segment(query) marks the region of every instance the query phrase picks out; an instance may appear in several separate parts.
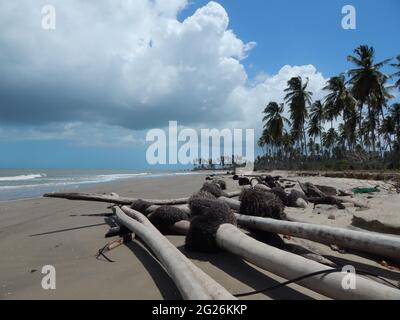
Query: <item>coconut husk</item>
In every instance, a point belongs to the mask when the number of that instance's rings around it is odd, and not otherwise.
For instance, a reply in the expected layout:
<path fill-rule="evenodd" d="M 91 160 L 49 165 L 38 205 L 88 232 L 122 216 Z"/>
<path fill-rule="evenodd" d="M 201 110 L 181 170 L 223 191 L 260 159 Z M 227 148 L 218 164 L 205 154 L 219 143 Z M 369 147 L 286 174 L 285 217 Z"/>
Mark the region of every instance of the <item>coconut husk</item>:
<path fill-rule="evenodd" d="M 270 192 L 271 190 L 270 188 L 263 183 L 260 183 L 256 185 L 255 184 L 254 189 L 266 192 Z"/>
<path fill-rule="evenodd" d="M 207 182 L 205 183 L 204 183 L 200 191 L 204 191 L 209 193 L 216 197 L 227 196 L 227 194 L 223 191 L 219 185 L 213 182 Z"/>
<path fill-rule="evenodd" d="M 149 202 L 144 200 L 139 199 L 132 202 L 132 203 L 130 207 L 134 210 L 135 210 L 147 216 L 146 210 L 151 206 L 153 205 L 153 204 Z"/>
<path fill-rule="evenodd" d="M 169 206 L 161 206 L 154 211 L 149 217 L 150 222 L 162 233 L 167 233 L 170 231 L 170 227 L 174 225 L 177 222 L 184 220 L 189 220 L 189 215 L 177 207 Z"/>
<path fill-rule="evenodd" d="M 251 182 L 249 178 L 245 177 L 240 177 L 238 180 L 239 185 L 242 186 L 251 185 Z"/>
<path fill-rule="evenodd" d="M 215 183 L 219 185 L 222 190 L 226 190 L 227 188 L 226 182 L 224 180 L 218 179 L 219 180 L 214 180 Z"/>
<path fill-rule="evenodd" d="M 288 196 L 286 192 L 285 192 L 283 188 L 279 187 L 275 187 L 271 189 L 271 192 L 275 194 L 282 202 L 285 206 L 288 205 Z"/>
<path fill-rule="evenodd" d="M 193 219 L 192 219 L 188 233 L 186 237 L 185 247 L 188 251 L 205 252 L 217 252 L 219 249 L 215 241 L 216 233 L 220 225 L 229 223 L 230 224 L 237 225 L 236 219 L 234 214 L 226 204 L 220 201 L 205 199 L 196 199 L 195 202 L 200 202 L 203 204 L 197 206 L 197 216 Z"/>
<path fill-rule="evenodd" d="M 304 193 L 304 192 L 297 190 L 291 190 L 290 194 L 288 196 L 288 206 L 291 207 L 297 207 L 297 202 L 296 204 L 297 199 L 301 198 L 302 199 L 306 200 L 306 196 Z"/>
<path fill-rule="evenodd" d="M 244 215 L 267 217 L 277 219 L 285 219 L 284 209 L 284 205 L 280 199 L 276 195 L 272 193 L 259 190 L 252 188 L 254 189 L 244 189 L 240 196 L 241 205 L 240 203 L 240 213 Z"/>

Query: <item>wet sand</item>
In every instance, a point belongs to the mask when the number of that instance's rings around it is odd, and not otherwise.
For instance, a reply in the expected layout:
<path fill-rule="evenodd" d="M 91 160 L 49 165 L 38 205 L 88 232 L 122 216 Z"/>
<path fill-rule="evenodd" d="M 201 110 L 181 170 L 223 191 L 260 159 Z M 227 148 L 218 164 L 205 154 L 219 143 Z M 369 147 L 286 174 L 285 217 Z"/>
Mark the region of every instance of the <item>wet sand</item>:
<path fill-rule="evenodd" d="M 111 251 L 107 255 L 113 262 L 95 258 L 96 252 L 112 239 L 105 239 L 104 235 L 109 227 L 110 219 L 103 215 L 111 213 L 108 204 L 45 198 L 0 203 L 0 299 L 180 299 L 179 292 L 163 268 L 140 241 L 136 240 Z M 265 288 L 283 281 L 283 279 L 260 269 L 228 253 L 210 254 L 188 254 L 184 249 L 184 236 L 168 236 L 169 240 L 192 259 L 194 263 L 234 294 Z M 84 191 L 97 192 L 115 192 L 122 196 L 138 198 L 167 198 L 187 196 L 200 189 L 206 176 L 199 175 L 128 181 L 101 185 Z M 244 299 L 326 299 L 325 297 L 292 283 L 288 287 L 275 290 L 267 293 L 250 296 Z M 316 250 L 333 257 L 352 261 L 378 270 L 392 280 L 400 281 L 400 273 L 383 268 L 375 260 L 348 253 L 342 254 L 333 251 L 327 246 L 312 243 Z M 339 225 L 347 227 L 349 223 L 348 218 L 329 220 L 322 214 L 314 214 L 310 208 L 300 212 L 289 213 L 310 222 Z M 44 265 L 53 265 L 56 269 L 56 290 L 43 290 L 41 284 L 43 275 L 41 271 Z M 228 191 L 238 190 L 237 183 L 228 177 Z M 339 213 L 350 217 L 351 212 Z M 329 184 L 329 178 L 324 178 L 325 184 Z M 398 194 L 396 200 L 400 200 Z"/>

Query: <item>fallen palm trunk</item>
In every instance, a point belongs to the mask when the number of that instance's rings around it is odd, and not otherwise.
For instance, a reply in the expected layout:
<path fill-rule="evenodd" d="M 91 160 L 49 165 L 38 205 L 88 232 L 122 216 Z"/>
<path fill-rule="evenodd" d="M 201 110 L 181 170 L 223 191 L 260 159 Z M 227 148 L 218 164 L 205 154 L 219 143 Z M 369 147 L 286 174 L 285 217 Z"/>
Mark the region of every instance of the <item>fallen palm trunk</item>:
<path fill-rule="evenodd" d="M 187 235 L 190 228 L 190 221 L 188 221 L 188 216 L 191 216 L 189 207 L 188 209 L 189 213 L 185 210 L 183 210 L 177 206 L 175 208 L 163 206 L 164 207 L 159 207 L 152 213 L 148 217 L 151 222 L 162 232 L 171 233 L 181 235 Z M 302 256 L 308 259 L 316 261 L 329 266 L 335 266 L 335 263 L 314 252 L 310 249 L 302 245 L 286 244 L 279 236 L 275 236 L 280 240 L 273 245 L 282 249 Z"/>
<path fill-rule="evenodd" d="M 54 193 L 48 193 L 43 195 L 43 197 L 58 198 L 66 199 L 71 200 L 90 201 L 110 203 L 121 205 L 129 205 L 138 200 L 133 198 L 121 197 L 115 194 L 107 194 L 85 193 L 73 193 L 58 192 Z M 189 197 L 183 198 L 159 200 L 155 199 L 141 200 L 157 205 L 175 205 L 184 204 L 188 203 Z M 228 197 L 235 197 L 239 195 L 240 191 L 226 193 Z"/>
<path fill-rule="evenodd" d="M 243 226 L 266 231 L 271 232 L 298 237 L 329 245 L 334 244 L 341 246 L 345 248 L 353 249 L 386 257 L 400 261 L 400 239 L 385 235 L 350 230 L 320 225 L 316 225 L 299 222 L 292 219 L 288 221 L 241 215 L 236 215 L 239 224 Z M 219 200 L 225 202 L 233 210 L 240 212 L 240 201 L 220 196 Z"/>
<path fill-rule="evenodd" d="M 272 219 L 240 215 L 236 215 L 238 221 L 240 225 L 270 232 L 293 236 L 318 242 L 323 243 L 328 245 L 335 244 L 345 248 L 353 249 L 397 260 L 400 261 L 400 238 L 374 233 L 370 233 L 339 228 L 321 225 L 316 225 L 304 223 L 284 221 Z"/>
<path fill-rule="evenodd" d="M 336 273 L 337 270 L 288 252 L 276 248 L 256 240 L 240 231 L 236 226 L 236 218 L 226 203 L 215 200 L 199 198 L 191 200 L 190 204 L 192 212 L 195 217 L 191 222 L 190 228 L 186 238 L 186 249 L 191 251 L 214 252 L 219 248 L 228 251 L 241 257 L 253 264 L 286 279 L 297 279 L 299 284 L 325 296 L 337 299 L 400 299 L 400 291 L 374 281 L 352 274 L 351 278 L 356 282 L 356 288 L 349 290 L 343 284 L 347 281 L 348 273 Z M 314 275 L 307 278 L 298 279 L 310 274 Z"/>
<path fill-rule="evenodd" d="M 191 300 L 235 299 L 228 291 L 199 269 L 162 235 L 159 233 L 143 215 L 127 207 L 120 208 L 116 206 L 114 209 L 119 222 L 129 229 L 142 239 L 146 244 L 152 250 L 173 280 L 181 293 L 183 298 Z"/>
<path fill-rule="evenodd" d="M 275 248 L 253 239 L 247 236 L 234 226 L 230 224 L 223 224 L 218 229 L 216 235 L 216 242 L 219 247 L 240 256 L 251 263 L 286 279 L 296 278 L 304 275 L 324 270 L 328 271 L 332 269 L 321 264 L 304 258 Z M 387 299 L 400 300 L 400 291 L 368 279 L 356 276 L 356 289 L 344 289 L 343 282 L 345 275 L 340 273 L 330 273 L 325 275 L 321 275 L 299 281 L 298 283 L 312 290 L 331 298 L 338 299 L 364 299 L 385 300 Z"/>

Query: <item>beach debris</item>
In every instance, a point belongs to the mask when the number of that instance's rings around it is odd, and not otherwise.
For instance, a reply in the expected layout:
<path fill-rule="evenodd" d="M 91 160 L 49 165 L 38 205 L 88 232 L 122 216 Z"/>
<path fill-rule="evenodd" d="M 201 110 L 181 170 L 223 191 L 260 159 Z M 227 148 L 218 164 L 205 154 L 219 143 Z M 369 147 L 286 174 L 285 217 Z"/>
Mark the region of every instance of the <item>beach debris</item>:
<path fill-rule="evenodd" d="M 276 181 L 280 178 L 278 177 L 273 177 L 269 175 L 265 176 L 264 180 L 265 182 L 271 189 L 277 187 L 281 187 L 278 181 Z"/>
<path fill-rule="evenodd" d="M 260 183 L 256 185 L 255 184 L 254 189 L 262 191 L 267 192 L 271 190 L 269 187 L 262 183 Z"/>
<path fill-rule="evenodd" d="M 342 248 L 335 244 L 330 244 L 330 247 L 333 251 L 338 252 L 342 254 L 345 254 L 346 252 L 346 250 Z"/>
<path fill-rule="evenodd" d="M 351 196 L 354 194 L 340 189 L 338 191 L 338 196 L 343 197 L 347 196 Z"/>
<path fill-rule="evenodd" d="M 111 203 L 115 205 L 130 205 L 139 199 L 130 198 L 124 197 L 116 197 L 112 195 L 108 194 L 86 193 L 55 192 L 53 193 L 48 193 L 43 195 L 43 197 L 56 198 L 72 200 L 83 201 L 89 201 Z M 170 199 L 165 199 L 161 200 L 157 199 L 143 199 L 140 201 L 144 201 L 153 205 L 175 205 L 186 204 L 189 200 L 189 196 L 184 198 Z M 240 191 L 233 191 L 231 192 L 223 193 L 225 197 L 230 197 L 228 198 L 239 196 Z"/>
<path fill-rule="evenodd" d="M 119 226 L 112 227 L 109 229 L 105 235 L 105 238 L 108 238 L 116 236 L 123 236 L 130 233 L 130 232 L 126 227 L 117 225 Z"/>
<path fill-rule="evenodd" d="M 335 205 L 338 209 L 342 210 L 346 208 L 343 204 L 343 200 L 330 196 L 326 196 L 322 197 L 316 197 L 310 198 L 312 197 L 307 198 L 308 201 L 314 204 L 314 209 L 317 204 Z"/>
<path fill-rule="evenodd" d="M 397 267 L 390 264 L 387 261 L 383 260 L 379 262 L 380 265 L 390 270 L 396 271 L 400 271 L 400 267 Z M 400 282 L 399 283 L 400 285 Z"/>
<path fill-rule="evenodd" d="M 215 183 L 219 185 L 222 190 L 226 190 L 227 188 L 226 181 L 219 179 L 218 180 L 214 180 Z"/>
<path fill-rule="evenodd" d="M 246 177 L 240 177 L 238 180 L 239 185 L 242 186 L 251 185 L 250 179 Z"/>
<path fill-rule="evenodd" d="M 295 187 L 296 184 L 290 183 L 288 184 L 284 184 L 283 187 L 285 189 L 289 189 Z"/>
<path fill-rule="evenodd" d="M 328 196 L 336 196 L 338 194 L 338 190 L 335 188 L 330 186 L 320 185 L 316 185 L 314 186 L 323 193 Z"/>
<path fill-rule="evenodd" d="M 289 202 L 287 193 L 286 193 L 282 187 L 275 187 L 271 189 L 271 192 L 277 196 L 282 202 L 285 206 L 287 206 Z"/>
<path fill-rule="evenodd" d="M 364 187 L 353 188 L 352 191 L 355 194 L 364 194 L 375 193 L 380 192 L 379 187 L 380 186 L 377 186 L 372 188 Z"/>
<path fill-rule="evenodd" d="M 222 206 L 219 201 L 209 200 L 210 207 L 204 206 L 202 212 L 192 220 L 189 231 L 186 237 L 186 248 L 190 251 L 214 252 L 222 249 L 232 253 L 261 268 L 286 279 L 291 279 L 310 274 L 317 273 L 319 274 L 297 282 L 301 285 L 326 296 L 337 299 L 400 299 L 400 291 L 377 282 L 355 275 L 357 283 L 357 288 L 353 290 L 344 290 L 342 285 L 343 275 L 331 268 L 322 264 L 276 248 L 256 240 L 240 231 L 228 206 Z"/>
<path fill-rule="evenodd" d="M 212 182 L 207 182 L 205 183 L 204 183 L 200 191 L 204 191 L 209 193 L 216 197 L 226 196 L 226 194 L 221 188 L 219 184 Z"/>
<path fill-rule="evenodd" d="M 326 194 L 324 193 L 316 187 L 316 186 L 309 182 L 303 183 L 299 182 L 299 184 L 302 190 L 306 196 L 310 198 L 317 197 L 326 197 Z"/>
<path fill-rule="evenodd" d="M 130 206 L 131 208 L 144 214 L 147 215 L 147 209 L 153 205 L 154 204 L 150 202 L 145 200 L 139 199 L 134 201 L 133 201 Z"/>
<path fill-rule="evenodd" d="M 121 207 L 123 208 L 115 207 L 114 210 L 119 223 L 124 225 L 139 237 L 152 251 L 166 270 L 171 278 L 175 283 L 183 298 L 187 300 L 231 300 L 235 299 L 227 290 L 197 267 L 161 234 L 144 215 L 126 206 Z"/>
<path fill-rule="evenodd" d="M 97 252 L 95 256 L 97 260 L 101 256 L 107 260 L 109 262 L 115 262 L 106 256 L 105 254 L 110 251 L 116 248 L 133 240 L 135 236 L 134 234 L 130 233 L 128 233 L 117 239 L 108 243 Z"/>
<path fill-rule="evenodd" d="M 400 261 L 400 238 L 396 237 L 377 233 L 358 231 L 335 227 L 298 222 L 278 220 L 274 219 L 236 214 L 235 216 L 239 224 L 244 227 L 255 228 L 266 231 L 310 240 L 328 245 L 334 245 L 363 252 L 374 254 L 378 256 L 390 258 L 396 261 Z"/>
<path fill-rule="evenodd" d="M 180 209 L 176 207 L 170 206 L 162 206 L 158 208 L 148 216 L 149 220 L 161 233 L 165 234 L 171 231 L 171 227 L 176 223 L 180 221 L 188 221 L 189 217 L 187 213 Z"/>
<path fill-rule="evenodd" d="M 276 219 L 285 219 L 284 206 L 282 202 L 275 194 L 254 189 L 243 189 L 239 199 L 240 201 L 240 213 L 244 215 L 258 216 L 275 218 Z"/>
<path fill-rule="evenodd" d="M 330 214 L 328 217 L 329 220 L 336 220 L 336 216 L 334 214 Z"/>
<path fill-rule="evenodd" d="M 288 196 L 288 205 L 286 206 L 292 207 L 307 208 L 307 203 L 305 194 L 302 191 L 293 189 Z"/>

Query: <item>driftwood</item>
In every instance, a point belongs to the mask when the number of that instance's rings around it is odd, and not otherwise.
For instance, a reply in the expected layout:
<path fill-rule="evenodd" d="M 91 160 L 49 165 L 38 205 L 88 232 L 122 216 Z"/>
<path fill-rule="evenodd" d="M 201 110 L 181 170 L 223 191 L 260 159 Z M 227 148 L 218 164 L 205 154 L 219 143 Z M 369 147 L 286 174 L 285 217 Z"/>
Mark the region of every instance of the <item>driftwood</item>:
<path fill-rule="evenodd" d="M 336 264 L 331 261 L 316 253 L 311 249 L 306 247 L 304 244 L 300 245 L 288 244 L 283 241 L 279 245 L 279 247 L 287 251 L 300 255 L 304 257 L 327 265 L 333 266 Z M 184 220 L 179 221 L 172 224 L 168 218 L 168 212 L 162 213 L 167 215 L 164 220 L 162 229 L 173 234 L 182 235 L 186 235 L 189 231 L 190 225 L 190 221 Z M 190 208 L 186 204 L 186 207 L 180 206 L 174 206 L 191 216 Z M 159 208 L 153 207 L 153 212 Z M 147 217 L 151 220 L 151 214 Z M 252 231 L 260 229 L 256 228 Z"/>
<path fill-rule="evenodd" d="M 306 196 L 311 198 L 314 197 L 322 197 L 320 198 L 326 197 L 326 194 L 320 190 L 314 185 L 313 184 L 308 182 L 304 183 L 301 183 L 300 181 L 298 182 L 302 190 L 305 194 Z"/>
<path fill-rule="evenodd" d="M 240 215 L 236 215 L 239 224 L 248 227 L 281 234 L 288 235 L 310 240 L 329 245 L 335 244 L 341 247 L 357 250 L 389 258 L 400 261 L 400 238 L 374 233 L 349 230 L 341 228 L 320 225 L 316 225 L 305 223 L 284 221 L 266 218 L 255 217 Z"/>
<path fill-rule="evenodd" d="M 236 215 L 238 223 L 244 226 L 262 230 L 281 234 L 294 236 L 326 244 L 336 244 L 344 247 L 374 254 L 400 260 L 400 240 L 394 237 L 372 233 L 368 233 L 320 225 L 316 225 L 298 222 L 291 219 L 291 221 L 286 221 L 264 218 L 239 215 Z M 240 211 L 240 201 L 220 196 L 219 200 L 225 202 L 232 209 L 238 212 Z"/>
<path fill-rule="evenodd" d="M 153 252 L 157 257 L 177 286 L 184 299 L 195 300 L 212 300 L 216 299 L 231 300 L 235 298 L 224 288 L 198 268 L 188 259 L 160 233 L 149 221 L 144 215 L 127 207 L 120 208 L 115 206 L 114 211 L 117 216 L 119 223 L 123 225 L 140 237 Z"/>
<path fill-rule="evenodd" d="M 260 242 L 246 235 L 232 224 L 223 224 L 218 229 L 216 235 L 216 242 L 219 247 L 240 256 L 251 263 L 286 279 L 291 279 L 315 272 L 324 270 L 328 271 L 333 269 L 313 261 L 309 260 L 297 255 L 286 252 Z M 346 290 L 342 285 L 344 278 L 343 273 L 330 273 L 316 276 L 297 282 L 301 285 L 328 297 L 336 299 L 374 299 L 378 300 L 385 299 L 400 300 L 400 290 L 395 289 L 368 279 L 355 275 L 356 279 L 356 289 L 352 290 Z"/>
<path fill-rule="evenodd" d="M 121 205 L 129 205 L 138 199 L 123 197 L 119 196 L 115 194 L 107 194 L 85 193 L 74 193 L 58 192 L 53 193 L 48 193 L 43 195 L 43 197 L 56 198 L 66 199 L 71 200 L 90 201 L 110 203 Z M 184 198 L 172 199 L 159 200 L 155 199 L 141 199 L 155 205 L 174 205 L 185 204 L 189 201 L 189 196 Z M 228 197 L 235 197 L 239 195 L 240 191 L 226 193 Z"/>

